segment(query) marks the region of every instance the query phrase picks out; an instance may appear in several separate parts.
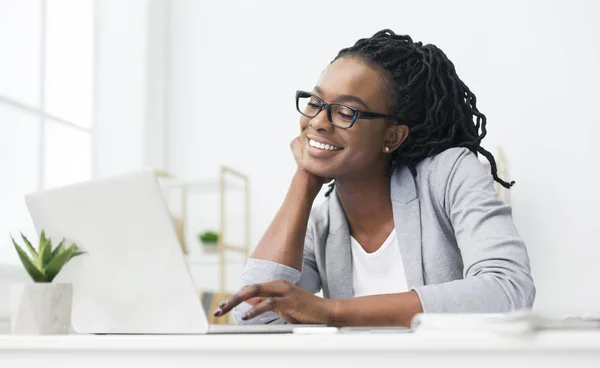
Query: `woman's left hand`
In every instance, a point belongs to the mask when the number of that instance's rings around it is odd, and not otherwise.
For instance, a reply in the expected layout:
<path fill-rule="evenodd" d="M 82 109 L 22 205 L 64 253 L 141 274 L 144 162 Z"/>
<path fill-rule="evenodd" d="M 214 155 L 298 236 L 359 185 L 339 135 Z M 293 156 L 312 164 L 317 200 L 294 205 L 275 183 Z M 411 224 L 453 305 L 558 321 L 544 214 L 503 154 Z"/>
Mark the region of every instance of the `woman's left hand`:
<path fill-rule="evenodd" d="M 268 311 L 272 311 L 276 313 L 284 320 L 289 323 L 298 324 L 327 324 L 335 307 L 335 301 L 319 297 L 295 285 L 283 280 L 275 281 L 247 286 L 243 288 L 235 294 L 220 304 L 214 315 L 218 317 L 225 315 L 242 302 L 246 301 L 250 302 L 253 306 L 242 318 L 242 320 L 248 320 Z"/>

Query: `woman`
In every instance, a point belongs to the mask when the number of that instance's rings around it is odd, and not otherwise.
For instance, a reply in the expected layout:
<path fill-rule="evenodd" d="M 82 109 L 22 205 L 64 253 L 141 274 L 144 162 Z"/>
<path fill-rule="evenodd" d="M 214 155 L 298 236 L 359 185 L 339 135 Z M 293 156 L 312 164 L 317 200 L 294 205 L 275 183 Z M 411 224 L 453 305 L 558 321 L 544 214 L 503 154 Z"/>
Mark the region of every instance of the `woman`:
<path fill-rule="evenodd" d="M 498 199 L 493 184 L 494 180 L 509 188 L 512 184 L 498 178 L 493 156 L 479 145 L 486 133 L 486 117 L 477 110 L 475 96 L 458 77 L 453 65 L 438 47 L 413 42 L 410 37 L 384 30 L 343 50 L 322 74 L 312 92 L 298 91 L 295 98 L 300 117 L 301 135 L 290 144 L 298 167 L 284 202 L 248 262 L 242 276 L 245 287 L 220 305 L 214 314 L 219 317 L 235 308 L 239 323 L 310 323 L 336 325 L 409 326 L 413 315 L 424 312 L 504 312 L 532 306 L 535 294 L 526 248 L 512 221 L 510 207 Z M 314 199 L 323 185 L 333 179 L 327 201 L 311 210 Z M 491 162 L 491 176 L 476 157 L 478 152 Z M 322 289 L 324 298 L 314 295 Z"/>

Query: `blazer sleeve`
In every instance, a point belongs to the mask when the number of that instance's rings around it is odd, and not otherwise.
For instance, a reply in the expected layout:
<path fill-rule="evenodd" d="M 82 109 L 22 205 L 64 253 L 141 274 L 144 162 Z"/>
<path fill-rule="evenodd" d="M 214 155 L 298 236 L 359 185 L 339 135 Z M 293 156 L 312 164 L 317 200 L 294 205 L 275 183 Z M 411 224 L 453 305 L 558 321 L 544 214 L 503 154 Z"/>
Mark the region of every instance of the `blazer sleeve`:
<path fill-rule="evenodd" d="M 440 284 L 427 285 L 413 288 L 418 294 L 425 312 L 444 313 L 484 313 L 503 312 L 532 307 L 536 290 L 531 276 L 529 260 L 526 247 L 513 222 L 511 208 L 497 197 L 492 176 L 475 155 L 467 149 L 454 149 L 453 154 L 441 159 L 434 174 L 436 190 L 440 205 L 450 220 L 463 261 L 463 279 Z"/>
<path fill-rule="evenodd" d="M 313 293 L 319 292 L 321 288 L 321 281 L 317 267 L 314 250 L 315 248 L 311 230 L 309 225 L 304 246 L 302 270 L 301 272 L 291 267 L 274 262 L 260 259 L 249 258 L 241 277 L 242 282 L 242 286 L 244 286 L 278 280 L 285 280 Z M 252 307 L 249 304 L 244 302 L 234 309 L 234 316 L 238 324 L 282 324 L 286 323 L 275 312 L 268 312 L 258 316 L 248 321 L 244 321 L 240 318 Z"/>

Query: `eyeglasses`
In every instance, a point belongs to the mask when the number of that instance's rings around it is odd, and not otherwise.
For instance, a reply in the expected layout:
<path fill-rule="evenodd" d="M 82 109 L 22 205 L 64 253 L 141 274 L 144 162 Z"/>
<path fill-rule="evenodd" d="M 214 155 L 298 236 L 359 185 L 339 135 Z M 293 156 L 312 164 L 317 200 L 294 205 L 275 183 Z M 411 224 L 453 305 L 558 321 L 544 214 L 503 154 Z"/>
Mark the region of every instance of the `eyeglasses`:
<path fill-rule="evenodd" d="M 307 117 L 312 118 L 316 117 L 324 108 L 327 112 L 327 116 L 330 123 L 337 128 L 348 129 L 354 125 L 357 119 L 372 119 L 383 118 L 397 120 L 397 117 L 389 115 L 361 111 L 353 107 L 339 103 L 335 103 L 327 104 L 317 96 L 311 93 L 303 91 L 296 91 L 296 105 L 298 112 Z"/>

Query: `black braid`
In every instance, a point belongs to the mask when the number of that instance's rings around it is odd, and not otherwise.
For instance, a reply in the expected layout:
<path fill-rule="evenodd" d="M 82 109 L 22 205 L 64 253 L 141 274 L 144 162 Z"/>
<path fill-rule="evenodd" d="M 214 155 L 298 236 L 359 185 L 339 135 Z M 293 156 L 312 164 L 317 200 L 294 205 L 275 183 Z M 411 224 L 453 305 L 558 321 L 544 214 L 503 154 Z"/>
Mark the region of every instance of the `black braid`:
<path fill-rule="evenodd" d="M 397 35 L 392 31 L 387 29 L 378 32 L 370 38 L 361 39 L 353 46 L 341 50 L 334 61 L 342 57 L 357 57 L 373 66 L 384 69 L 387 73 L 388 90 L 392 91 L 390 98 L 393 115 L 398 117 L 400 123 L 408 126 L 410 130 L 408 137 L 399 148 L 391 154 L 390 173 L 397 167 L 407 165 L 415 177 L 417 163 L 423 159 L 432 156 L 452 147 L 465 147 L 476 154 L 480 153 L 490 162 L 492 178 L 507 189 L 514 185 L 514 181 L 508 183 L 497 176 L 497 165 L 492 154 L 479 145 L 486 134 L 486 117 L 476 108 L 476 97 L 457 75 L 453 64 L 437 46 L 412 41 L 411 36 Z M 333 181 L 329 186 L 326 197 L 332 192 L 335 185 Z"/>

